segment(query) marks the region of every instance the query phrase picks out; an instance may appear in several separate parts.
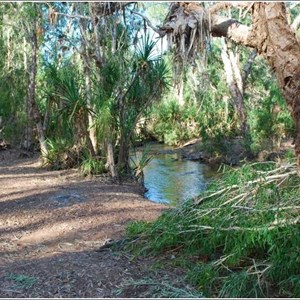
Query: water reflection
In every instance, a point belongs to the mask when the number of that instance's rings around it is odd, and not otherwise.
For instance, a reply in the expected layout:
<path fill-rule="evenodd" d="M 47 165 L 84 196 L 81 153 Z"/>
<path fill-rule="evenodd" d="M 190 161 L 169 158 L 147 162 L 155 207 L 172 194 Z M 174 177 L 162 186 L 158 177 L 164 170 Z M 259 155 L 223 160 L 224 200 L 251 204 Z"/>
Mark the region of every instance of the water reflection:
<path fill-rule="evenodd" d="M 208 166 L 195 161 L 182 160 L 180 154 L 156 154 L 149 164 L 144 168 L 144 183 L 148 191 L 145 193 L 145 197 L 153 201 L 163 203 L 169 203 L 174 204 L 197 195 L 204 190 L 211 176 L 209 167 Z M 153 145 L 150 150 L 166 150 L 166 147 L 162 145 Z M 138 150 L 137 155 L 140 154 Z"/>

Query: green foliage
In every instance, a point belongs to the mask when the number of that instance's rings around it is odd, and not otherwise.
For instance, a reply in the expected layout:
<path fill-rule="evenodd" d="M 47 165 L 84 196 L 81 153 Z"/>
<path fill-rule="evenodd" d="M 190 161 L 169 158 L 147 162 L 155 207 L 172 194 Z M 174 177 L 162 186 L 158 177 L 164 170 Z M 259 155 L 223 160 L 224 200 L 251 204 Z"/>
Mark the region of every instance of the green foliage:
<path fill-rule="evenodd" d="M 27 275 L 21 274 L 14 274 L 12 273 L 5 277 L 9 280 L 11 280 L 15 282 L 16 283 L 15 288 L 31 288 L 37 281 L 37 279 L 33 277 Z"/>
<path fill-rule="evenodd" d="M 72 147 L 69 140 L 64 139 L 58 139 L 54 140 L 48 139 L 47 142 L 48 148 L 48 152 L 45 154 L 43 154 L 44 166 L 49 167 L 52 169 L 57 170 L 76 166 L 76 160 L 74 157 L 74 161 L 70 162 L 70 155 L 68 155 L 69 150 Z"/>
<path fill-rule="evenodd" d="M 197 262 L 184 264 L 188 271 L 188 279 L 209 296 L 228 297 L 265 297 L 276 296 L 300 297 L 298 285 L 300 272 L 299 247 L 300 240 L 299 233 L 299 210 L 300 204 L 299 194 L 300 180 L 297 175 L 294 162 L 281 165 L 271 162 L 262 163 L 246 164 L 240 169 L 225 167 L 223 176 L 210 184 L 207 190 L 197 198 L 187 201 L 180 206 L 166 212 L 154 223 L 144 226 L 138 244 L 134 246 L 134 250 L 142 254 L 155 254 L 173 250 L 181 260 L 189 261 L 192 257 Z"/>
<path fill-rule="evenodd" d="M 186 66 L 186 70 L 184 70 L 183 82 L 184 88 L 184 105 L 181 107 L 175 98 L 176 89 L 171 90 L 167 96 L 164 102 L 155 107 L 151 116 L 153 120 L 150 129 L 151 133 L 160 141 L 170 144 L 176 145 L 191 138 L 202 137 L 204 141 L 213 140 L 219 140 L 234 135 L 236 122 L 234 118 L 233 109 L 228 100 L 228 93 L 222 64 L 219 58 L 219 47 L 215 47 L 212 53 L 210 54 L 209 59 L 205 72 L 199 73 L 194 67 Z M 168 61 L 171 66 L 173 61 Z M 202 62 L 196 62 L 197 65 Z"/>
<path fill-rule="evenodd" d="M 0 128 L 0 138 L 3 138 L 9 141 L 13 144 L 18 144 L 22 139 L 22 130 L 25 126 L 27 121 L 26 118 L 23 102 L 26 96 L 26 88 L 22 80 L 23 78 L 22 69 L 16 69 L 7 74 L 4 70 L 0 70 L 0 117 L 2 117 L 2 128 Z"/>
<path fill-rule="evenodd" d="M 248 140 L 248 144 L 250 149 L 254 154 L 265 149 L 272 150 L 278 148 L 282 140 L 285 138 L 293 135 L 295 130 L 294 123 L 288 110 L 285 102 L 277 85 L 274 77 L 270 74 L 266 65 L 262 60 L 257 59 L 257 63 L 253 66 L 253 76 L 255 77 L 255 81 L 251 84 L 256 89 L 252 91 L 253 95 L 246 96 L 248 104 L 248 121 L 249 125 Z"/>
<path fill-rule="evenodd" d="M 131 168 L 135 177 L 140 181 L 143 183 L 144 177 L 143 169 L 150 163 L 153 158 L 153 154 L 152 156 L 149 152 L 150 151 L 147 147 L 143 149 L 141 153 L 135 153 L 135 155 L 133 158 L 132 156 L 130 157 L 131 163 Z"/>
<path fill-rule="evenodd" d="M 131 221 L 126 228 L 126 235 L 130 237 L 130 238 L 134 237 L 133 238 L 142 233 L 148 228 L 149 228 L 150 224 L 148 222 L 144 221 Z"/>
<path fill-rule="evenodd" d="M 196 62 L 196 66 L 186 66 L 183 79 L 184 87 L 184 106 L 180 107 L 175 97 L 176 90 L 171 90 L 162 103 L 155 106 L 150 115 L 151 120 L 148 129 L 155 138 L 168 144 L 177 145 L 189 139 L 201 137 L 207 152 L 213 156 L 226 155 L 227 151 L 226 140 L 240 135 L 237 118 L 226 81 L 223 64 L 220 58 L 221 47 L 218 42 L 214 42 L 212 49 L 208 57 L 208 64 L 198 73 L 200 62 Z M 276 150 L 284 139 L 294 135 L 294 123 L 289 113 L 285 102 L 276 83 L 276 80 L 262 58 L 257 58 L 254 63 L 251 74 L 247 81 L 244 99 L 248 126 L 249 130 L 245 138 L 247 151 L 256 154 L 263 150 Z M 249 50 L 239 47 L 241 63 L 246 65 L 249 55 Z"/>
<path fill-rule="evenodd" d="M 80 168 L 83 175 L 85 176 L 90 175 L 88 176 L 94 175 L 98 175 L 106 172 L 106 169 L 104 164 L 103 161 L 98 158 L 91 157 L 88 153 L 88 155 L 85 155 L 85 157 L 82 162 Z"/>
<path fill-rule="evenodd" d="M 165 53 L 163 59 L 155 38 L 146 34 L 141 17 L 130 12 L 132 8 L 140 10 L 157 23 L 161 22 L 169 7 L 167 3 L 151 3 L 126 6 L 122 19 L 119 14 L 103 16 L 103 28 L 98 32 L 99 44 L 95 43 L 94 29 L 90 19 L 91 11 L 86 3 L 72 5 L 57 3 L 53 3 L 53 9 L 60 14 L 56 21 L 50 20 L 51 11 L 48 5 L 26 3 L 15 5 L 8 3 L 0 7 L 0 26 L 2 34 L 0 38 L 0 115 L 2 119 L 1 137 L 20 145 L 26 126 L 34 127 L 34 121 L 29 112 L 27 93 L 32 54 L 30 34 L 32 30 L 33 20 L 37 21 L 39 36 L 36 87 L 36 100 L 41 116 L 46 138 L 52 141 L 66 140 L 68 145 L 64 150 L 69 158 L 75 156 L 70 152 L 80 155 L 91 147 L 88 137 L 92 130 L 98 145 L 95 150 L 105 164 L 106 147 L 109 140 L 114 147 L 115 161 L 122 170 L 122 165 L 128 165 L 129 148 L 134 144 L 136 124 L 144 116 L 150 119 L 148 128 L 150 135 L 168 144 L 177 145 L 189 139 L 201 137 L 212 155 L 217 156 L 229 150 L 225 141 L 238 135 L 238 120 L 232 104 L 221 58 L 221 45 L 216 38 L 209 46 L 206 64 L 198 57 L 194 63 L 182 66 L 184 105 L 180 106 L 176 101 L 175 83 L 179 80 L 174 76 L 172 85 L 170 74 L 174 61 L 171 56 Z M 267 147 L 276 148 L 283 138 L 292 136 L 295 130 L 294 125 L 271 72 L 261 58 L 257 58 L 246 85 L 245 105 L 249 131 L 246 137 L 248 150 L 256 154 Z M 87 17 L 83 27 L 90 29 L 85 31 L 84 37 L 80 35 L 79 24 L 77 18 L 70 20 L 63 14 L 69 14 L 72 8 Z M 57 151 L 50 146 L 49 162 L 60 168 L 63 164 L 56 162 L 55 157 L 61 157 L 62 148 L 56 144 Z M 236 46 L 240 56 L 241 66 L 246 64 L 250 52 L 244 47 Z M 83 162 L 86 157 L 74 158 L 77 164 Z M 292 8 L 292 18 L 297 17 L 297 8 Z M 91 81 L 89 94 L 85 83 Z M 238 10 L 232 10 L 233 16 L 238 17 Z M 86 165 L 93 165 L 86 160 Z"/>
<path fill-rule="evenodd" d="M 183 141 L 199 136 L 200 126 L 196 121 L 197 113 L 197 106 L 188 106 L 180 107 L 178 103 L 173 100 L 168 100 L 170 101 L 163 102 L 154 108 L 151 116 L 152 120 L 150 127 L 152 135 L 156 137 L 159 141 L 163 141 L 165 143 L 169 145 L 176 145 Z"/>
<path fill-rule="evenodd" d="M 81 116 L 82 110 L 87 110 L 87 105 L 85 97 L 83 97 L 82 92 L 82 79 L 75 66 L 71 64 L 58 69 L 54 66 L 49 66 L 51 79 L 53 83 L 53 89 L 54 87 L 53 95 L 57 97 L 57 101 L 61 101 L 60 113 L 67 119 L 69 123 L 76 122 L 77 118 Z"/>
<path fill-rule="evenodd" d="M 144 3 L 145 10 L 151 19 L 152 23 L 153 21 L 159 25 L 162 24 L 168 12 L 169 6 L 169 5 L 166 1 L 165 3 L 161 2 L 144 2 L 143 5 Z"/>

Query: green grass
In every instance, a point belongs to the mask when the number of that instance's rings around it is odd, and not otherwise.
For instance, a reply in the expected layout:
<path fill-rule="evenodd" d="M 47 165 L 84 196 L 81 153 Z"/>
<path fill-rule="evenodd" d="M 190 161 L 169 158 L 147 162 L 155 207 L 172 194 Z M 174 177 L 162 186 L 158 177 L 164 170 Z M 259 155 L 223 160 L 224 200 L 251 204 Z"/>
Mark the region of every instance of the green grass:
<path fill-rule="evenodd" d="M 86 156 L 83 160 L 80 167 L 81 173 L 85 176 L 87 176 L 98 175 L 106 172 L 105 165 L 103 161 L 99 159 L 94 158 L 90 156 Z"/>
<path fill-rule="evenodd" d="M 12 273 L 7 276 L 6 275 L 6 279 L 13 281 L 15 283 L 14 288 L 31 288 L 37 281 L 38 280 L 34 277 L 29 276 L 24 274 L 14 274 Z"/>
<path fill-rule="evenodd" d="M 126 231 L 141 235 L 138 243 L 130 245 L 132 251 L 140 255 L 159 255 L 171 252 L 176 258 L 172 263 L 181 265 L 187 270 L 187 279 L 208 297 L 300 297 L 299 285 L 300 279 L 300 232 L 300 199 L 299 195 L 300 179 L 296 173 L 295 164 L 290 157 L 288 162 L 278 166 L 275 162 L 246 164 L 238 170 L 225 166 L 223 176 L 211 183 L 207 190 L 196 199 L 188 201 L 182 205 L 166 212 L 154 223 L 133 223 Z"/>

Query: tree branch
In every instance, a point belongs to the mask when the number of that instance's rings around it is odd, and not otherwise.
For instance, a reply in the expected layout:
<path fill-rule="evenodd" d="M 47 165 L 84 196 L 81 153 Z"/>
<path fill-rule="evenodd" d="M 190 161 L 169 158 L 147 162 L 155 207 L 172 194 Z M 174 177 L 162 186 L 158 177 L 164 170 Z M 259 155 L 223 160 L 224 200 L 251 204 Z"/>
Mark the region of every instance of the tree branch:
<path fill-rule="evenodd" d="M 91 17 L 80 15 L 74 15 L 62 13 L 57 12 L 53 12 L 53 14 L 58 15 L 64 16 L 69 18 L 73 18 L 86 19 L 90 20 L 91 18 Z"/>
<path fill-rule="evenodd" d="M 211 30 L 212 36 L 217 37 L 226 37 L 230 39 L 239 44 L 242 44 L 250 47 L 255 48 L 255 46 L 253 40 L 254 39 L 250 39 L 251 27 L 242 24 L 236 20 L 217 15 L 212 15 L 212 26 Z"/>
<path fill-rule="evenodd" d="M 248 7 L 253 5 L 253 3 L 234 3 L 230 4 L 226 3 L 219 3 L 212 9 L 205 10 L 201 5 L 193 2 L 176 2 L 171 8 L 171 10 L 164 24 L 159 30 L 167 34 L 175 32 L 177 34 L 184 30 L 189 30 L 194 28 L 197 23 L 197 26 L 206 27 L 214 37 L 225 37 L 230 39 L 237 43 L 254 48 L 256 47 L 255 40 L 251 34 L 252 28 L 242 24 L 238 21 L 227 17 L 218 15 L 211 12 L 226 7 L 226 5 Z"/>
<path fill-rule="evenodd" d="M 165 31 L 155 27 L 147 17 L 138 12 L 132 10 L 131 13 L 135 14 L 139 16 L 144 19 L 149 27 L 155 32 L 161 36 L 159 37 L 163 37 L 166 33 Z"/>

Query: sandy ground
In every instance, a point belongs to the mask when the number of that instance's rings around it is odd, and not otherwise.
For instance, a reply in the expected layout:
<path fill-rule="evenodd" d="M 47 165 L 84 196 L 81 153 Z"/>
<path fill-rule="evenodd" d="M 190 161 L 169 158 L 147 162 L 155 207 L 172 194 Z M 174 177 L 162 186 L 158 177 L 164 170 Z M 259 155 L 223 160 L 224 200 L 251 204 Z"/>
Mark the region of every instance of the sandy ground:
<path fill-rule="evenodd" d="M 179 270 L 159 271 L 152 267 L 154 263 L 153 258 L 134 259 L 127 253 L 110 251 L 96 251 L 110 239 L 120 239 L 124 233 L 125 224 L 134 220 L 152 220 L 158 217 L 166 207 L 149 201 L 142 197 L 140 188 L 134 183 L 113 184 L 108 178 L 84 178 L 78 175 L 75 170 L 57 171 L 48 171 L 39 167 L 39 162 L 37 158 L 20 158 L 18 150 L 5 150 L 0 153 L 0 297 L 145 297 L 149 296 L 149 290 L 140 286 L 129 287 L 126 283 L 128 279 L 137 280 L 151 276 L 176 280 Z"/>

